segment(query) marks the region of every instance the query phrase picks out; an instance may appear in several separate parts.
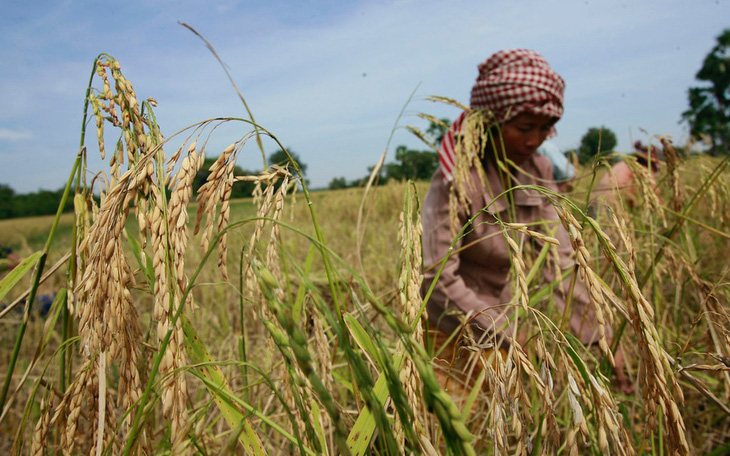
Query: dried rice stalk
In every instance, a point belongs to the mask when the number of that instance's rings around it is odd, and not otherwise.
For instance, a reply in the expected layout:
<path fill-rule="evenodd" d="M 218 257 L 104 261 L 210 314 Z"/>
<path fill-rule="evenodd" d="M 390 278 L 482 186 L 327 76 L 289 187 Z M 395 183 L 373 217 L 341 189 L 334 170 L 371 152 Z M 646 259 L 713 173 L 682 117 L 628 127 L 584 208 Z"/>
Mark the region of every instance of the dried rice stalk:
<path fill-rule="evenodd" d="M 656 429 L 656 407 L 658 404 L 665 418 L 667 431 L 670 443 L 678 455 L 689 455 L 689 450 L 685 434 L 685 426 L 677 404 L 683 402 L 683 395 L 668 360 L 668 356 L 661 346 L 658 333 L 653 321 L 655 312 L 640 290 L 635 275 L 615 253 L 615 248 L 605 234 L 600 230 L 595 222 L 589 219 L 591 225 L 597 232 L 604 250 L 604 254 L 612 261 L 622 279 L 622 284 L 629 299 L 633 304 L 628 307 L 629 320 L 632 324 L 638 340 L 638 351 L 643 368 L 639 370 L 641 382 L 644 386 L 644 404 L 649 423 L 647 432 Z M 573 216 L 563 209 L 556 207 L 561 219 L 568 224 L 572 241 L 579 239 L 578 225 Z M 574 241 L 574 247 L 578 252 L 578 259 L 581 263 L 580 243 Z M 667 379 L 671 382 L 674 396 L 670 390 Z M 591 290 L 592 300 L 595 293 Z"/>
<path fill-rule="evenodd" d="M 680 171 L 681 159 L 680 155 L 677 150 L 673 147 L 671 139 L 666 137 L 660 137 L 659 139 L 664 149 L 665 161 L 667 168 L 667 178 L 669 182 L 669 186 L 672 190 L 672 196 L 670 202 L 672 209 L 678 212 L 684 205 L 684 197 L 681 190 L 680 185 L 681 180 L 679 175 Z"/>
<path fill-rule="evenodd" d="M 51 411 L 53 410 L 53 402 L 54 394 L 50 391 L 42 398 L 40 406 L 40 418 L 37 422 L 32 435 L 31 446 L 31 450 L 30 454 L 33 456 L 44 456 L 48 444 L 47 442 L 47 438 L 50 428 Z"/>
<path fill-rule="evenodd" d="M 666 226 L 666 219 L 662 208 L 662 204 L 656 191 L 656 181 L 654 176 L 654 172 L 647 167 L 638 163 L 634 157 L 628 156 L 623 159 L 631 171 L 632 176 L 635 188 L 638 188 L 644 202 L 642 206 L 644 210 L 644 215 L 648 220 L 653 213 L 658 215 L 664 226 Z"/>
<path fill-rule="evenodd" d="M 526 274 L 525 270 L 526 268 L 521 249 L 509 234 L 505 233 L 505 238 L 507 243 L 514 253 L 511 257 L 514 274 L 517 284 L 517 292 L 516 294 L 522 308 L 526 311 L 528 311 L 529 298 Z"/>
<path fill-rule="evenodd" d="M 586 286 L 591 303 L 594 309 L 599 336 L 599 346 L 612 365 L 615 364 L 613 356 L 610 350 L 606 336 L 606 327 L 607 323 L 604 314 L 605 309 L 610 322 L 612 315 L 611 311 L 603 297 L 602 285 L 596 274 L 590 266 L 590 254 L 583 241 L 580 231 L 581 227 L 572 214 L 560 207 L 556 206 L 555 208 L 562 222 L 570 237 L 571 243 L 576 253 L 576 261 L 580 267 L 580 276 Z M 606 241 L 610 242 L 605 234 Z"/>
<path fill-rule="evenodd" d="M 237 154 L 245 142 L 245 140 L 232 144 L 226 148 L 210 168 L 210 173 L 205 184 L 198 191 L 198 207 L 194 234 L 199 233 L 200 223 L 204 214 L 206 218 L 206 224 L 200 242 L 203 250 L 207 251 L 210 239 L 213 235 L 213 230 L 215 226 L 218 232 L 222 232 L 227 226 L 230 214 L 230 206 L 229 201 L 234 181 L 234 171 Z M 219 253 L 218 264 L 224 280 L 228 278 L 226 265 L 227 245 L 227 236 L 225 232 L 220 238 L 218 249 Z M 216 211 L 220 206 L 220 216 L 216 226 Z"/>
<path fill-rule="evenodd" d="M 454 148 L 455 160 L 453 174 L 453 184 L 450 188 L 450 204 L 449 208 L 452 236 L 456 236 L 460 226 L 458 218 L 459 211 L 468 210 L 471 202 L 469 194 L 475 190 L 476 184 L 472 178 L 472 171 L 476 170 L 480 184 L 484 187 L 488 187 L 486 175 L 481 164 L 484 154 L 485 146 L 495 139 L 490 134 L 490 126 L 494 124 L 493 116 L 490 112 L 481 110 L 473 111 L 469 110 L 463 120 L 461 134 L 454 137 Z"/>
<path fill-rule="evenodd" d="M 332 346 L 330 342 L 324 325 L 325 321 L 325 317 L 321 314 L 316 305 L 310 305 L 306 307 L 311 311 L 311 319 L 313 323 L 312 334 L 313 332 L 312 342 L 316 372 L 317 376 L 321 379 L 324 387 L 327 391 L 335 392 L 335 381 L 332 373 L 334 368 L 333 363 L 333 359 Z M 328 413 L 321 413 L 319 418 L 321 421 L 324 432 L 332 437 L 332 432 L 327 432 L 334 429 L 331 417 Z M 334 444 L 334 440 L 329 442 L 331 448 Z"/>
<path fill-rule="evenodd" d="M 124 140 L 118 142 L 110 164 L 110 179 L 107 190 L 102 189 L 100 207 L 76 197 L 75 206 L 80 215 L 78 229 L 80 242 L 76 250 L 80 277 L 75 279 L 72 302 L 77 303 L 83 367 L 57 408 L 52 422 L 65 418 L 67 428 L 61 440 L 70 453 L 81 435 L 98 435 L 97 451 L 114 437 L 116 411 L 112 404 L 123 410 L 132 409 L 142 393 L 140 349 L 141 331 L 130 291 L 135 286 L 133 274 L 124 253 L 125 227 L 130 208 L 134 204 L 143 245 L 149 232 L 153 253 L 155 309 L 154 316 L 158 323 L 157 334 L 161 341 L 170 332 L 170 341 L 160 366 L 161 373 L 166 376 L 163 382 L 163 412 L 172 421 L 171 437 L 174 453 L 186 454 L 189 424 L 186 411 L 187 389 L 183 375 L 171 373 L 186 364 L 183 343 L 183 333 L 179 323 L 172 327 L 171 321 L 181 305 L 180 300 L 188 284 L 184 271 L 184 256 L 187 246 L 187 207 L 191 194 L 192 181 L 201 161 L 193 143 L 176 174 L 172 176 L 172 167 L 179 157 L 179 152 L 170 161 L 167 173 L 162 171 L 164 156 L 160 131 L 142 115 L 132 85 L 121 74 L 118 62 L 103 58 L 96 67 L 104 88 L 99 96 L 90 96 L 90 102 L 97 118 L 97 133 L 103 155 L 103 123 L 98 123 L 103 111 L 114 125 L 122 128 Z M 118 363 L 119 379 L 115 389 L 107 388 L 104 381 L 111 362 Z M 124 433 L 135 417 L 133 413 L 127 416 L 113 445 L 113 452 L 117 453 L 120 442 L 124 442 Z M 149 443 L 144 433 L 140 439 L 139 451 L 148 451 Z M 82 403 L 88 408 L 86 420 L 79 421 Z M 166 184 L 172 179 L 169 205 L 165 197 Z M 113 75 L 116 93 L 112 92 L 108 71 Z M 126 159 L 130 168 L 122 174 L 121 165 Z M 93 214 L 90 219 L 86 214 L 89 203 Z M 98 403 L 85 401 L 89 397 L 97 397 Z M 91 440 L 83 442 L 87 449 Z M 192 297 L 185 304 L 192 305 Z"/>

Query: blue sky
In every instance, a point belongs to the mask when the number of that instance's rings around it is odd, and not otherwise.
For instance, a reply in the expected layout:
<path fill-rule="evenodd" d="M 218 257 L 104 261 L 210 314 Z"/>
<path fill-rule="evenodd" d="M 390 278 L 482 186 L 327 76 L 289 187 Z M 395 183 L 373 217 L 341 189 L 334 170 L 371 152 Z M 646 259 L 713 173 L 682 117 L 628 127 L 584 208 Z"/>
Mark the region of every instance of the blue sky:
<path fill-rule="evenodd" d="M 416 93 L 399 125 L 426 126 L 415 114 L 421 112 L 454 119 L 459 114 L 455 109 L 423 100 L 429 95 L 442 95 L 467 103 L 477 64 L 501 48 L 530 48 L 541 52 L 566 81 L 565 113 L 554 141 L 561 149 L 573 149 L 590 126 L 606 126 L 618 134 L 618 151 L 629 152 L 633 140 L 648 141 L 651 135 L 671 135 L 678 144 L 686 140 L 686 126 L 678 122 L 687 105 L 686 88 L 697 84 L 693 77 L 723 29 L 730 27 L 730 3 L 725 0 L 600 1 L 594 0 L 493 1 L 371 0 L 178 1 L 158 0 L 116 2 L 92 1 L 4 1 L 0 25 L 0 181 L 21 193 L 61 187 L 65 183 L 79 145 L 84 94 L 94 58 L 103 51 L 116 57 L 140 98 L 157 98 L 156 115 L 166 137 L 197 121 L 215 117 L 246 117 L 244 109 L 224 73 L 203 43 L 177 21 L 191 24 L 218 50 L 258 121 L 303 158 L 313 187 L 325 187 L 333 177 L 362 178 L 383 152 L 397 117 L 414 89 Z M 209 144 L 208 155 L 214 155 L 247 132 L 240 125 L 219 131 Z M 421 148 L 421 143 L 401 127 L 395 131 L 388 157 L 390 161 L 398 144 Z M 260 153 L 249 143 L 238 163 L 246 169 L 261 169 Z M 104 169 L 91 137 L 89 168 Z M 277 149 L 273 142 L 266 142 L 267 154 Z"/>

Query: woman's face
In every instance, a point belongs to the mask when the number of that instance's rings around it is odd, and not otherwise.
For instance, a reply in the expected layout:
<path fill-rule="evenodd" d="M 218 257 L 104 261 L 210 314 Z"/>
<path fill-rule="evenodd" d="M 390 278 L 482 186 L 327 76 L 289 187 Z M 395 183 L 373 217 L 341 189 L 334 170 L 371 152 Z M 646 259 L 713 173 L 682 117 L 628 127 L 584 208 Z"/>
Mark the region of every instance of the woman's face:
<path fill-rule="evenodd" d="M 504 147 L 504 152 L 497 155 L 501 158 L 505 157 L 519 166 L 532 156 L 547 137 L 558 119 L 545 115 L 539 115 L 528 113 L 522 113 L 504 124 L 501 129 L 502 139 Z M 500 144 L 499 139 L 495 137 L 498 148 Z"/>

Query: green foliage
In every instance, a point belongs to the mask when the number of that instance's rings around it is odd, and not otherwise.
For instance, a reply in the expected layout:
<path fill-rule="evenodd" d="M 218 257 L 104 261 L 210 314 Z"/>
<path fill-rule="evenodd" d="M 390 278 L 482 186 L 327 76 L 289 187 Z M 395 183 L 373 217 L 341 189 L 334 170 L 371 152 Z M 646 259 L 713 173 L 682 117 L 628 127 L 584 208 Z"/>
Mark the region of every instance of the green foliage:
<path fill-rule="evenodd" d="M 12 188 L 4 184 L 0 184 L 0 219 L 6 219 L 20 217 L 25 217 L 55 214 L 61 202 L 63 194 L 63 188 L 55 191 L 45 190 L 41 190 L 37 192 L 25 194 L 16 194 Z M 73 203 L 69 199 L 64 206 L 64 212 L 70 212 L 73 208 Z"/>
<path fill-rule="evenodd" d="M 386 163 L 383 168 L 385 181 L 394 180 L 429 180 L 438 167 L 438 148 L 451 123 L 450 119 L 442 118 L 437 121 L 431 120 L 426 131 L 429 138 L 417 132 L 416 135 L 434 150 L 420 150 L 409 149 L 403 145 L 397 146 L 395 155 L 396 162 Z M 410 130 L 415 133 L 413 129 Z"/>
<path fill-rule="evenodd" d="M 12 201 L 15 195 L 15 193 L 12 188 L 4 184 L 0 184 L 0 219 L 12 218 L 13 214 L 13 208 Z"/>
<path fill-rule="evenodd" d="M 588 131 L 581 139 L 581 144 L 578 150 L 578 155 L 579 163 L 584 165 L 590 163 L 596 155 L 606 152 L 610 152 L 615 148 L 617 141 L 615 133 L 606 127 L 590 127 Z"/>
<path fill-rule="evenodd" d="M 430 179 L 438 165 L 438 154 L 433 151 L 421 151 L 410 149 L 402 145 L 397 147 L 396 152 L 396 163 L 387 163 L 384 167 L 386 181 L 387 180 L 393 179 L 398 180 L 421 180 Z"/>
<path fill-rule="evenodd" d="M 435 151 L 424 150 L 422 151 L 410 149 L 403 145 L 396 147 L 396 161 L 384 164 L 381 174 L 381 182 L 411 180 L 415 181 L 420 180 L 429 180 L 438 166 L 438 155 Z M 373 166 L 368 169 L 368 176 L 348 182 L 344 177 L 337 177 L 332 179 L 328 185 L 328 189 L 333 190 L 354 187 L 362 187 L 366 184 L 373 170 Z"/>
<path fill-rule="evenodd" d="M 397 181 L 411 180 L 415 181 L 422 180 L 429 180 L 438 167 L 438 155 L 437 150 L 451 122 L 448 118 L 443 118 L 436 121 L 432 120 L 426 130 L 427 136 L 418 131 L 416 135 L 434 150 L 413 150 L 404 145 L 397 146 L 395 155 L 396 161 L 384 164 L 380 175 L 382 184 L 392 180 Z M 333 190 L 354 187 L 364 187 L 368 181 L 374 167 L 369 167 L 367 176 L 347 182 L 344 177 L 333 178 L 328 185 L 328 189 Z M 408 127 L 413 133 L 415 129 Z M 272 155 L 271 163 L 275 163 Z"/>
<path fill-rule="evenodd" d="M 730 29 L 726 29 L 717 39 L 717 44 L 705 58 L 702 66 L 695 76 L 697 80 L 708 83 L 705 87 L 691 87 L 688 92 L 689 109 L 682 114 L 683 120 L 689 123 L 691 135 L 695 138 L 705 137 L 711 140 L 712 147 L 710 152 L 714 155 L 729 154 L 730 134 Z"/>
<path fill-rule="evenodd" d="M 348 183 L 344 177 L 337 177 L 332 179 L 328 185 L 328 189 L 333 190 L 341 189 L 346 188 L 348 187 Z"/>
<path fill-rule="evenodd" d="M 434 122 L 432 121 L 426 131 L 433 139 L 436 147 L 440 146 L 442 140 L 448 129 L 448 127 L 452 122 L 447 118 L 443 118 L 439 119 L 441 123 Z"/>

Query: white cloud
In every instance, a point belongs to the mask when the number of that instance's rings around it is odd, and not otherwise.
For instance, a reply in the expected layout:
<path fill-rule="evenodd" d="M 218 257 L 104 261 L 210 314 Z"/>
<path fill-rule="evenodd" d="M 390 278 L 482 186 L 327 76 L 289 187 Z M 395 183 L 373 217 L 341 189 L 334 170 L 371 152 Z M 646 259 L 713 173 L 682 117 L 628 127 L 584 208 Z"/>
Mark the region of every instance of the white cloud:
<path fill-rule="evenodd" d="M 166 136 L 199 120 L 220 116 L 245 116 L 245 111 L 215 59 L 196 36 L 177 24 L 178 19 L 196 28 L 216 48 L 259 121 L 307 162 L 313 185 L 322 187 L 334 177 L 360 178 L 382 152 L 398 113 L 415 86 L 421 85 L 401 124 L 423 124 L 408 114 L 421 111 L 452 118 L 459 113 L 422 99 L 434 93 L 467 103 L 478 63 L 500 48 L 528 47 L 540 51 L 567 81 L 566 112 L 558 127 L 557 144 L 564 148 L 575 146 L 589 127 L 605 125 L 617 133 L 620 151 L 630 148 L 631 133 L 642 127 L 653 132 L 683 135 L 684 127 L 676 123 L 686 105 L 686 93 L 702 60 L 727 22 L 730 3 L 645 0 L 641 2 L 601 2 L 584 0 L 489 2 L 481 0 L 337 0 L 273 0 L 266 2 L 219 0 L 212 2 L 159 0 L 127 3 L 110 21 L 108 7 L 91 2 L 80 11 L 75 2 L 24 2 L 0 19 L 0 98 L 5 102 L 0 118 L 3 154 L 45 153 L 48 169 L 65 170 L 77 151 L 83 96 L 94 56 L 103 51 L 117 57 L 140 98 L 158 98 L 157 118 Z M 23 175 L 28 160 L 3 160 L 0 181 Z M 391 144 L 421 147 L 419 142 L 399 129 Z M 220 130 L 211 141 L 211 153 L 235 140 Z M 255 169 L 258 153 L 244 155 L 244 167 Z"/>
<path fill-rule="evenodd" d="M 17 141 L 30 139 L 34 138 L 32 132 L 28 130 L 14 130 L 6 128 L 0 128 L 0 140 L 11 141 Z"/>

